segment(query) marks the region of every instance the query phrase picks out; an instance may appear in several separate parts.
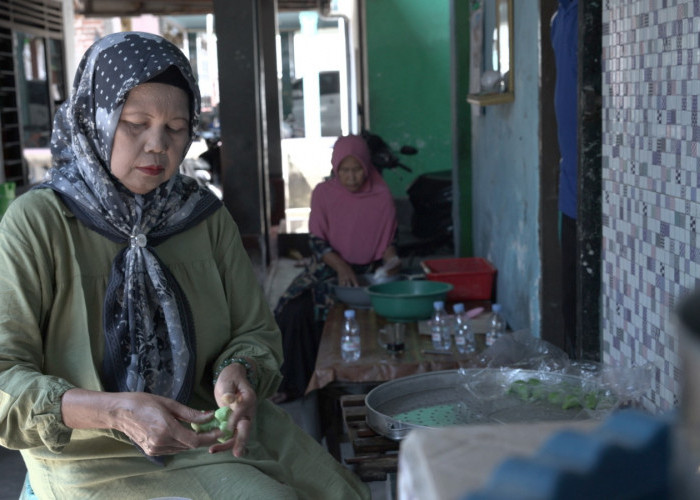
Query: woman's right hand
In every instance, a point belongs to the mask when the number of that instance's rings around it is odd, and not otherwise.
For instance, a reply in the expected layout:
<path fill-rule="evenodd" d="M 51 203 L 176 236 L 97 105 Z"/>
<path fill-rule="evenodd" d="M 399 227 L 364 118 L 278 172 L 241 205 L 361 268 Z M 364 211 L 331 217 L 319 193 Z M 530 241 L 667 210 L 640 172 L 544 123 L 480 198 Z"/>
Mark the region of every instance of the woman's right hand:
<path fill-rule="evenodd" d="M 230 449 L 234 456 L 241 457 L 246 454 L 246 447 L 256 413 L 257 407 L 257 396 L 247 377 L 247 370 L 241 363 L 231 363 L 222 370 L 217 379 L 214 390 L 215 397 L 220 407 L 227 406 L 232 410 L 229 419 L 229 429 L 234 432 L 232 438 L 221 444 L 217 444 L 209 448 L 210 454 Z M 246 359 L 255 373 L 253 359 Z"/>
<path fill-rule="evenodd" d="M 354 287 L 359 286 L 359 283 L 356 275 L 352 269 L 347 265 L 347 269 L 343 269 L 337 273 L 338 275 L 337 279 L 340 286 L 350 286 Z"/>
<path fill-rule="evenodd" d="M 63 395 L 61 409 L 63 421 L 66 426 L 76 429 L 113 429 L 123 432 L 148 455 L 153 456 L 174 454 L 186 450 L 214 444 L 218 436 L 218 431 L 198 434 L 182 423 L 204 423 L 212 419 L 212 412 L 202 412 L 165 397 L 142 392 L 107 393 L 77 389 L 71 389 Z"/>
<path fill-rule="evenodd" d="M 351 266 L 340 257 L 340 255 L 334 252 L 328 252 L 323 255 L 323 259 L 325 263 L 336 271 L 337 277 L 338 285 L 343 286 L 359 286 L 359 282 L 356 275 Z"/>

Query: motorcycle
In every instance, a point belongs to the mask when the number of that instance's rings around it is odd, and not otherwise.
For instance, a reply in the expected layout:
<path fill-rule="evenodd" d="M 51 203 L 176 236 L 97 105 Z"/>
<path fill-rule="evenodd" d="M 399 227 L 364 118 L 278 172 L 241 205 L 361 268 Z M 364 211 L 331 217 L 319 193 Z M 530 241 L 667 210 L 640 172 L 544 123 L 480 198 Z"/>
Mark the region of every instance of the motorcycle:
<path fill-rule="evenodd" d="M 381 173 L 386 169 L 400 168 L 408 172 L 412 172 L 412 169 L 401 162 L 382 138 L 366 129 L 361 131 L 361 136 L 365 139 L 370 151 L 373 164 Z M 414 146 L 403 145 L 400 149 L 400 153 L 404 155 L 414 155 L 419 152 Z"/>
<path fill-rule="evenodd" d="M 188 157 L 184 159 L 180 166 L 181 173 L 195 179 L 199 185 L 208 189 L 220 199 L 224 198 L 220 182 L 220 157 L 219 150 L 221 143 L 218 137 L 211 137 L 204 134 L 198 134 L 198 141 L 205 141 L 206 147 L 205 151 L 196 157 Z"/>
<path fill-rule="evenodd" d="M 395 200 L 399 214 L 399 227 L 397 245 L 399 254 L 405 256 L 421 256 L 444 253 L 454 253 L 452 206 L 453 197 L 451 170 L 423 174 L 416 177 L 406 190 L 410 204 L 410 228 L 402 224 L 402 199 Z M 378 135 L 365 129 L 360 133 L 368 145 L 373 163 L 382 175 L 388 170 L 399 168 L 408 172 L 414 172 L 409 166 L 405 165 L 384 140 Z M 409 156 L 417 154 L 419 149 L 404 144 L 399 150 L 399 154 Z"/>

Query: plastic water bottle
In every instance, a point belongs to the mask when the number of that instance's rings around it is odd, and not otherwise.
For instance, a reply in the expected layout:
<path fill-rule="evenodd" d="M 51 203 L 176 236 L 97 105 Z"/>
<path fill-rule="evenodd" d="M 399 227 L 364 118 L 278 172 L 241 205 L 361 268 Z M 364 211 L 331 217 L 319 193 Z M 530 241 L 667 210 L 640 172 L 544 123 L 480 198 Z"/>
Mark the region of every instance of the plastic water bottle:
<path fill-rule="evenodd" d="M 497 303 L 492 305 L 492 312 L 489 319 L 489 328 L 486 334 L 485 342 L 488 347 L 494 344 L 498 338 L 505 334 L 506 329 L 506 325 L 505 321 L 501 315 L 501 305 Z"/>
<path fill-rule="evenodd" d="M 356 319 L 356 311 L 352 309 L 349 309 L 344 311 L 345 320 L 341 337 L 341 351 L 342 359 L 347 362 L 357 361 L 361 355 L 361 342 L 359 325 Z"/>
<path fill-rule="evenodd" d="M 444 307 L 444 301 L 436 301 L 433 303 L 434 311 L 431 321 L 431 337 L 434 349 L 439 350 L 450 350 L 451 346 L 451 330 L 448 317 Z"/>
<path fill-rule="evenodd" d="M 469 324 L 469 319 L 465 311 L 464 304 L 458 303 L 453 306 L 453 310 L 455 315 L 454 322 L 454 337 L 455 345 L 459 353 L 467 353 L 474 352 L 476 348 L 474 335 Z"/>

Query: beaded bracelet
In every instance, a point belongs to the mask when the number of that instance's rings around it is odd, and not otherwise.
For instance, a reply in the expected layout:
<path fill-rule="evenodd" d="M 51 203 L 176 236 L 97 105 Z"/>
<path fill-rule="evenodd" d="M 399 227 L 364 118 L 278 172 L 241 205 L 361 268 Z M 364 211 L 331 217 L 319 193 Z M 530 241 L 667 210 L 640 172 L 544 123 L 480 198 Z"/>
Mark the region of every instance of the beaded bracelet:
<path fill-rule="evenodd" d="M 256 387 L 255 382 L 254 373 L 253 369 L 251 365 L 245 358 L 239 357 L 233 357 L 225 360 L 221 363 L 215 372 L 213 382 L 215 385 L 219 376 L 223 369 L 232 364 L 236 363 L 240 364 L 245 368 L 246 372 L 246 378 L 251 386 L 254 388 Z"/>

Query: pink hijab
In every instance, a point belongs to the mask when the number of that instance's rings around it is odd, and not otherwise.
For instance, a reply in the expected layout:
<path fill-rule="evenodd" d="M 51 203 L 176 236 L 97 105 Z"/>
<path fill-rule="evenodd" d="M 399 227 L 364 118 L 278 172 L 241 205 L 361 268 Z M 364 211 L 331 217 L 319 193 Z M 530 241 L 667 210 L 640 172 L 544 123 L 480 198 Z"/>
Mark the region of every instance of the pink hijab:
<path fill-rule="evenodd" d="M 397 227 L 395 206 L 390 190 L 381 176 L 372 164 L 369 148 L 362 137 L 354 135 L 340 137 L 335 143 L 331 160 L 333 171 L 333 177 L 317 185 L 312 193 L 309 226 L 310 233 L 328 242 L 333 249 L 349 264 L 367 264 L 380 259 L 392 241 Z M 365 182 L 357 192 L 351 192 L 338 181 L 338 169 L 341 161 L 349 156 L 354 156 L 362 165 L 367 175 Z"/>

